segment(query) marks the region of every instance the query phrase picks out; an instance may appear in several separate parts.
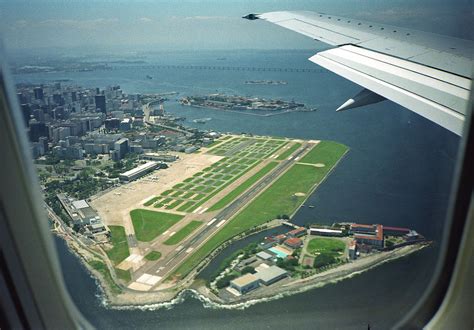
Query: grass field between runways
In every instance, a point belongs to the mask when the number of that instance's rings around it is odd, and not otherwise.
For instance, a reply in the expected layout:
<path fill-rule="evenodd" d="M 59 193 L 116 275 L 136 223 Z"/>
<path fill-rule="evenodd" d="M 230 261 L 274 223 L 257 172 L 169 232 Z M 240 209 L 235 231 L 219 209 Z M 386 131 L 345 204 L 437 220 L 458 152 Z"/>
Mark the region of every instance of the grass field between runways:
<path fill-rule="evenodd" d="M 293 166 L 286 172 L 266 190 L 256 198 L 230 221 L 218 232 L 194 253 L 179 267 L 175 270 L 174 275 L 185 276 L 195 267 L 212 251 L 224 242 L 233 237 L 251 228 L 267 222 L 275 218 L 279 215 L 291 215 L 301 205 L 305 198 L 305 194 L 310 193 L 314 186 L 320 183 L 343 155 L 347 151 L 348 147 L 339 148 L 340 145 L 333 147 L 332 152 L 325 153 L 323 160 L 327 166 L 320 168 L 309 165 L 297 164 Z"/>
<path fill-rule="evenodd" d="M 202 221 L 192 221 L 164 242 L 165 245 L 174 245 L 179 243 L 194 231 L 202 225 Z"/>
<path fill-rule="evenodd" d="M 211 207 L 208 211 L 213 211 L 221 209 L 229 204 L 236 198 L 249 188 L 261 178 L 264 176 L 277 166 L 279 164 L 276 162 L 271 162 L 264 167 L 259 171 L 236 188 Z"/>
<path fill-rule="evenodd" d="M 179 215 L 160 212 L 141 209 L 135 209 L 130 212 L 130 214 L 135 232 L 136 237 L 138 241 L 148 242 L 152 240 L 172 226 L 183 218 L 183 216 Z"/>
<path fill-rule="evenodd" d="M 129 248 L 125 231 L 124 227 L 120 226 L 109 226 L 109 227 L 111 233 L 110 242 L 113 247 L 109 250 L 106 251 L 108 258 L 116 265 L 121 262 L 129 256 Z"/>

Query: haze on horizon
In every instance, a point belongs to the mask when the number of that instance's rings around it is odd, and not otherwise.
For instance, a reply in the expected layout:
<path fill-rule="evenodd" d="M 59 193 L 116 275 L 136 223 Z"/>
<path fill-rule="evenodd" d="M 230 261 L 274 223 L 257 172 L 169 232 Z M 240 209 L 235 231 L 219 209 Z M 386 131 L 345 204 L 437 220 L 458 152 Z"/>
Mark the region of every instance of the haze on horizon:
<path fill-rule="evenodd" d="M 92 52 L 99 49 L 112 49 L 116 51 L 131 52 L 141 50 L 258 49 L 305 49 L 319 47 L 310 39 L 270 24 L 260 24 L 257 30 L 254 24 L 241 18 L 244 14 L 280 10 L 310 10 L 374 21 L 422 30 L 431 29 L 437 33 L 472 39 L 472 35 L 468 24 L 472 18 L 472 7 L 469 1 L 461 0 L 451 3 L 438 0 L 401 0 L 389 1 L 367 0 L 334 0 L 311 1 L 307 0 L 283 1 L 266 0 L 262 1 L 238 0 L 226 1 L 208 0 L 202 1 L 192 0 L 176 1 L 170 0 L 148 1 L 97 1 L 93 0 L 73 1 L 37 1 L 33 0 L 21 1 L 6 0 L 0 2 L 0 29 L 3 42 L 8 50 L 74 48 L 81 52 Z M 466 29 L 459 28 L 459 20 L 466 20 Z"/>

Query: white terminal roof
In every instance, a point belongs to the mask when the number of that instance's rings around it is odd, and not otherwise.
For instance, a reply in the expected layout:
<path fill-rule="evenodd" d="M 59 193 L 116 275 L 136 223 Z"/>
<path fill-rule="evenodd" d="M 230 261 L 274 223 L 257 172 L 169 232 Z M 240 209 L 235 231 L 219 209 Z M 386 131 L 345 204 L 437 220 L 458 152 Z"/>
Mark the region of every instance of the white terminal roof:
<path fill-rule="evenodd" d="M 136 174 L 141 172 L 141 171 L 149 169 L 159 163 L 152 161 L 151 161 L 144 164 L 140 165 L 135 168 L 128 171 L 120 174 L 120 175 L 127 176 L 132 176 Z"/>
<path fill-rule="evenodd" d="M 80 209 L 89 207 L 88 203 L 84 200 L 80 200 L 76 201 L 73 201 L 72 204 L 75 209 Z"/>

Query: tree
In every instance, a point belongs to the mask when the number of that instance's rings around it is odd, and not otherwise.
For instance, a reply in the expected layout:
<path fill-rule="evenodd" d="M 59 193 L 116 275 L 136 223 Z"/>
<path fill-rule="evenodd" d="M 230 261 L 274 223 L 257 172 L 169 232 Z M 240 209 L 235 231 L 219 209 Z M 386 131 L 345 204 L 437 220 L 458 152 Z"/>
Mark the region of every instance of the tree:
<path fill-rule="evenodd" d="M 231 281 L 237 277 L 237 275 L 233 274 L 229 274 L 231 275 L 227 275 L 220 279 L 216 282 L 216 287 L 219 289 L 221 289 L 230 285 L 230 281 Z"/>
<path fill-rule="evenodd" d="M 320 254 L 315 258 L 313 266 L 315 267 L 313 268 L 319 268 L 327 266 L 332 264 L 336 262 L 336 259 L 332 256 L 328 254 Z"/>
<path fill-rule="evenodd" d="M 254 268 L 250 266 L 247 266 L 243 268 L 241 272 L 242 274 L 243 275 L 249 273 L 254 274 L 256 272 Z"/>

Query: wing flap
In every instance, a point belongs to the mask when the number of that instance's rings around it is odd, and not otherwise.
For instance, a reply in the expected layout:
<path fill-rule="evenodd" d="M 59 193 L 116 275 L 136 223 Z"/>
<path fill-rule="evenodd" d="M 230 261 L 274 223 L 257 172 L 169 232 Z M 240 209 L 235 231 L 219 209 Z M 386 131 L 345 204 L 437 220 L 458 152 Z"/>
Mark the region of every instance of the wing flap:
<path fill-rule="evenodd" d="M 397 103 L 442 126 L 457 134 L 461 135 L 464 119 L 464 113 L 467 105 L 469 93 L 465 88 L 470 81 L 461 81 L 461 84 L 452 84 L 458 77 L 454 75 L 445 81 L 440 79 L 431 68 L 427 71 L 420 64 L 417 68 L 413 63 L 397 58 L 389 58 L 384 55 L 364 49 L 361 56 L 359 47 L 348 45 L 321 52 L 313 56 L 310 60 L 378 94 Z"/>

